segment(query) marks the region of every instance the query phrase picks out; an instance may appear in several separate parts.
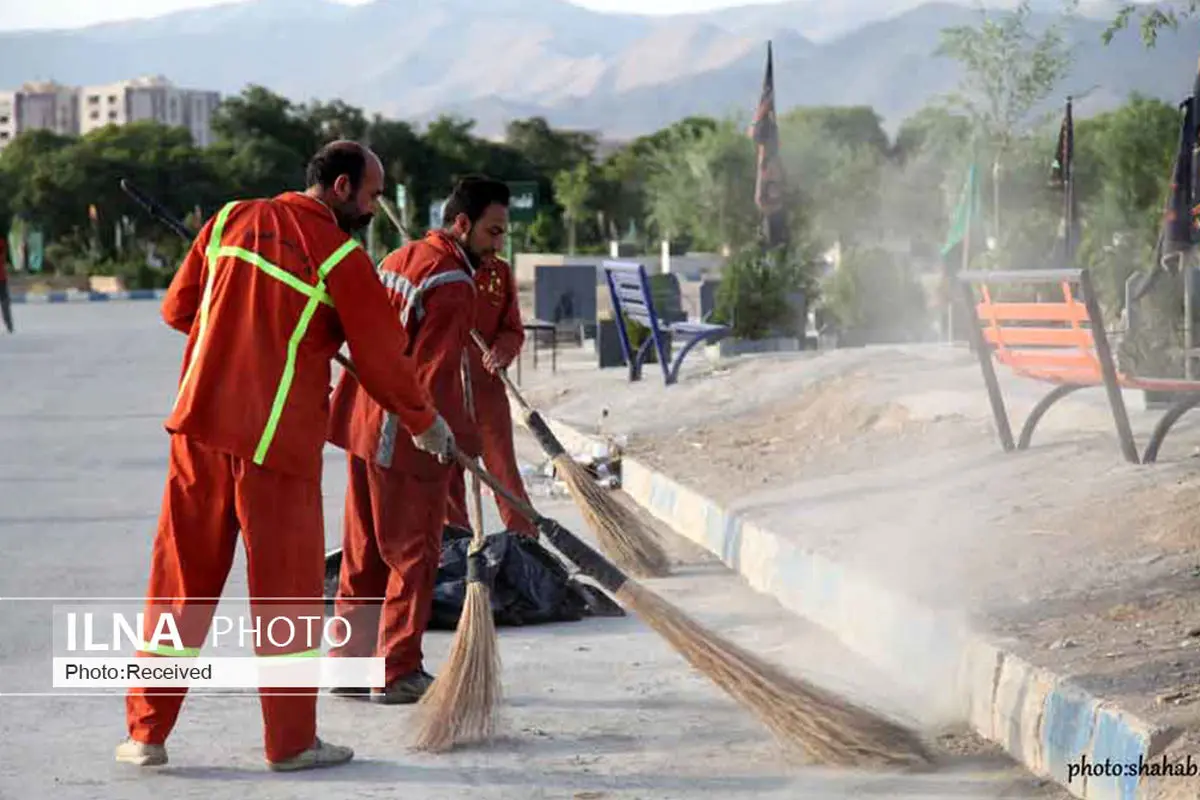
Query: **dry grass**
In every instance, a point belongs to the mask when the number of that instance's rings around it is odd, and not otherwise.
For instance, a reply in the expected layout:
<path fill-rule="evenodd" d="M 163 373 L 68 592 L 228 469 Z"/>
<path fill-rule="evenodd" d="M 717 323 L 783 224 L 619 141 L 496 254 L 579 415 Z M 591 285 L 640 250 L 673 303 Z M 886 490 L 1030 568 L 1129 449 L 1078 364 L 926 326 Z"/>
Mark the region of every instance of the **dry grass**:
<path fill-rule="evenodd" d="M 662 577 L 669 574 L 669 559 L 656 533 L 616 500 L 613 496 L 597 485 L 590 473 L 568 455 L 564 454 L 552 460 L 557 474 L 563 480 L 589 526 L 595 533 L 601 549 L 621 570 L 638 577 Z"/>

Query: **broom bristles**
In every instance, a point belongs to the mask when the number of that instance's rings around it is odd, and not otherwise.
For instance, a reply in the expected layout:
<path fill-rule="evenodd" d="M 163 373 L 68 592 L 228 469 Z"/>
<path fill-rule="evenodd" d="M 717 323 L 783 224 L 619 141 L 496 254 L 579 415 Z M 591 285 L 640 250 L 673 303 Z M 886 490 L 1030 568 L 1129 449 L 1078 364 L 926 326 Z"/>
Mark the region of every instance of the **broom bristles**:
<path fill-rule="evenodd" d="M 647 578 L 662 577 L 669 574 L 669 560 L 656 534 L 610 494 L 600 488 L 585 467 L 564 454 L 552 460 L 590 528 L 594 531 L 601 549 L 622 570 L 637 577 Z"/>
<path fill-rule="evenodd" d="M 918 766 L 930 763 L 933 758 L 917 735 L 886 718 L 794 677 L 702 627 L 664 599 L 630 580 L 617 591 L 617 597 L 671 644 L 673 648 L 768 727 L 786 749 L 801 748 L 810 759 L 833 766 Z"/>
<path fill-rule="evenodd" d="M 444 752 L 458 744 L 482 741 L 491 737 L 496 728 L 502 691 L 500 655 L 488 588 L 483 582 L 473 581 L 467 584 L 465 601 L 446 663 L 417 706 L 421 718 L 414 744 L 415 749 L 433 752 Z"/>

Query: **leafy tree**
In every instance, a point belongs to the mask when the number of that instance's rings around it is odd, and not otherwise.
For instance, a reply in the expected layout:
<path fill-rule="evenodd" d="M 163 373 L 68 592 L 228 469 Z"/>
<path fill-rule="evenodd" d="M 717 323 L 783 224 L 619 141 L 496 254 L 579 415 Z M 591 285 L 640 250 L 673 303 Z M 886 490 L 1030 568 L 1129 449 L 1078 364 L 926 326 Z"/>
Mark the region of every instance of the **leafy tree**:
<path fill-rule="evenodd" d="M 1050 25 L 1040 34 L 1035 34 L 1030 24 L 1031 0 L 1021 0 L 1015 9 L 995 16 L 981 8 L 980 26 L 955 26 L 941 31 L 941 42 L 935 53 L 959 61 L 965 72 L 961 89 L 947 98 L 949 104 L 965 113 L 974 123 L 976 132 L 991 150 L 993 169 L 993 192 L 997 212 L 999 207 L 999 177 L 1001 166 L 1019 135 L 1030 121 L 1031 114 L 1067 74 L 1074 58 L 1064 36 L 1061 23 Z M 1077 5 L 1078 0 L 1064 0 L 1064 18 L 1070 17 Z"/>
<path fill-rule="evenodd" d="M 591 192 L 591 167 L 589 161 L 580 161 L 574 168 L 561 170 L 555 174 L 553 183 L 556 199 L 563 208 L 565 213 L 568 241 L 568 254 L 575 255 L 577 244 L 576 237 L 578 224 L 584 219 Z"/>
<path fill-rule="evenodd" d="M 1139 29 L 1144 45 L 1151 48 L 1156 45 L 1158 33 L 1163 29 L 1176 30 L 1180 21 L 1191 18 L 1200 6 L 1200 0 L 1170 0 L 1149 5 L 1141 4 L 1125 3 L 1118 7 L 1116 16 L 1102 35 L 1105 44 L 1109 44 L 1117 33 L 1128 28 L 1131 19 L 1136 12 L 1140 19 Z"/>

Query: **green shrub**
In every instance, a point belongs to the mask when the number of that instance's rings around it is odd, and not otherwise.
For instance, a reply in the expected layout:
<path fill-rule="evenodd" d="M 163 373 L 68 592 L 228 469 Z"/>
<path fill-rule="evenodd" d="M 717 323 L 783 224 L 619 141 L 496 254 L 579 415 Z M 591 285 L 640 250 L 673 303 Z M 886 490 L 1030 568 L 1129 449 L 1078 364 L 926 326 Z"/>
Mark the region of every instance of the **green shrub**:
<path fill-rule="evenodd" d="M 803 291 L 807 304 L 813 301 L 813 282 L 811 277 L 814 261 L 806 251 L 782 249 L 765 254 L 758 244 L 742 248 L 733 254 L 722 271 L 712 320 L 731 326 L 735 337 L 751 340 L 767 338 L 776 335 L 803 336 L 803 330 L 798 318 L 802 317 L 790 302 L 790 295 Z"/>
<path fill-rule="evenodd" d="M 892 253 L 877 247 L 859 247 L 845 250 L 839 268 L 827 277 L 822 288 L 826 308 L 843 330 L 856 330 L 911 336 L 919 336 L 929 320 L 925 294 L 920 284 L 909 272 L 908 267 Z"/>

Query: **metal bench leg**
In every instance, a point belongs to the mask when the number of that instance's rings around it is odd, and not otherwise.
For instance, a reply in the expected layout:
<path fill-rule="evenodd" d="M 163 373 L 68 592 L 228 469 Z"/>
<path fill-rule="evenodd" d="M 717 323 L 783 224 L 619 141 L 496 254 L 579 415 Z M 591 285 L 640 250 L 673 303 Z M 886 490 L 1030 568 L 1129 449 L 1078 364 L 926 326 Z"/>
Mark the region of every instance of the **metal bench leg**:
<path fill-rule="evenodd" d="M 1026 450 L 1029 446 L 1035 428 L 1045 414 L 1053 404 L 1070 394 L 1085 387 L 1079 384 L 1066 384 L 1057 386 L 1041 399 L 1031 411 L 1022 428 L 1017 446 L 1017 450 Z"/>
<path fill-rule="evenodd" d="M 653 338 L 647 338 L 638 348 L 630 364 L 630 381 L 638 381 L 641 377 L 642 367 L 644 358 L 650 346 L 653 342 Z"/>
<path fill-rule="evenodd" d="M 1172 405 L 1159 420 L 1147 445 L 1142 458 L 1142 463 L 1155 463 L 1161 446 L 1167 435 L 1178 420 L 1187 412 L 1200 404 L 1200 394 L 1194 394 Z"/>
<path fill-rule="evenodd" d="M 670 370 L 668 374 L 667 385 L 672 385 L 676 383 L 678 378 L 678 374 L 684 360 L 690 351 L 697 345 L 709 338 L 710 334 L 704 333 L 693 338 L 685 344 L 672 361 Z"/>
<path fill-rule="evenodd" d="M 992 362 L 991 350 L 985 342 L 976 317 L 976 305 L 972 289 L 966 282 L 959 280 L 958 285 L 958 300 L 965 318 L 971 322 L 968 326 L 968 335 L 977 355 L 1002 448 L 1007 452 L 1011 452 L 1015 447 L 1007 411 Z"/>

